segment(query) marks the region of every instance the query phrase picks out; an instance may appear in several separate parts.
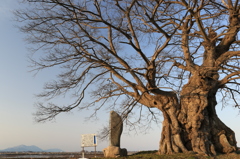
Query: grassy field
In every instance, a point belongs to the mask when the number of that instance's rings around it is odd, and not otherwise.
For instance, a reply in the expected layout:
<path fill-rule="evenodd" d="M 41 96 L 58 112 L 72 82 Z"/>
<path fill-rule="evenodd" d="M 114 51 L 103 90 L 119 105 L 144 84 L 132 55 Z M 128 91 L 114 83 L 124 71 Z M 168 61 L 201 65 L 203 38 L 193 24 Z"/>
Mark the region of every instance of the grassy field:
<path fill-rule="evenodd" d="M 145 152 L 140 152 L 130 156 L 124 157 L 119 157 L 119 159 L 240 159 L 240 151 L 236 152 L 238 153 L 224 154 L 220 154 L 216 156 L 212 157 L 206 156 L 202 156 L 194 154 L 182 154 L 184 153 L 169 155 L 158 155 L 157 156 L 156 151 L 147 151 Z M 97 159 L 113 159 L 111 158 L 94 158 Z"/>
<path fill-rule="evenodd" d="M 136 153 L 135 154 L 124 157 L 120 157 L 117 159 L 240 159 L 240 151 L 236 152 L 238 153 L 224 154 L 218 154 L 218 155 L 213 157 L 197 155 L 198 154 L 183 154 L 183 153 L 168 155 L 157 155 L 156 152 L 158 151 L 144 151 Z M 75 155 L 62 157 L 51 157 L 47 159 L 76 159 L 83 157 L 79 154 Z M 91 159 L 115 159 L 113 158 L 109 158 L 99 157 L 95 158 L 93 154 L 86 154 L 85 157 Z M 44 158 L 40 158 L 40 156 L 36 158 L 32 157 L 24 157 L 24 159 L 46 159 L 44 156 Z M 16 157 L 12 157 L 3 158 L 5 157 L 0 157 L 2 159 L 16 159 Z M 103 156 L 103 154 L 97 154 L 97 156 Z"/>

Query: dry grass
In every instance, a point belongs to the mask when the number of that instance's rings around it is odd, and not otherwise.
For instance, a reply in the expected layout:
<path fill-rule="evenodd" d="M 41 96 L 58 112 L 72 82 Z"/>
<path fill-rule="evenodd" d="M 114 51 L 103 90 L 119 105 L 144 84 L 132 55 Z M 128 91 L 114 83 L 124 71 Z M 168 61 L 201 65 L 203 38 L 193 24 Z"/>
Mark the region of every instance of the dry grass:
<path fill-rule="evenodd" d="M 145 152 L 140 152 L 130 156 L 124 157 L 119 157 L 119 159 L 240 159 L 240 151 L 236 152 L 238 153 L 224 154 L 219 154 L 216 156 L 212 157 L 206 156 L 202 156 L 195 154 L 183 154 L 183 153 L 168 155 L 158 155 L 157 156 L 156 151 L 147 151 Z M 97 159 L 113 159 L 111 158 L 94 158 Z"/>
<path fill-rule="evenodd" d="M 124 157 L 119 157 L 118 159 L 240 159 L 240 151 L 236 152 L 238 153 L 224 154 L 218 154 L 218 155 L 213 157 L 197 155 L 198 154 L 183 154 L 183 153 L 168 155 L 157 155 L 156 152 L 158 151 L 143 151 L 135 154 Z M 97 157 L 99 158 L 92 157 L 95 155 L 86 155 L 85 157 L 89 158 L 90 159 L 115 159 L 117 158 L 111 158 Z M 72 157 L 64 157 L 60 159 L 77 159 L 82 157 L 79 154 L 78 156 Z M 47 158 L 50 159 L 59 159 L 61 158 L 54 157 L 52 158 Z M 33 158 L 23 158 L 26 159 L 35 159 Z M 45 158 L 36 158 L 39 159 L 47 159 Z M 1 159 L 5 159 L 4 157 L 0 157 Z M 11 158 L 5 158 L 7 159 L 11 159 Z M 13 158 L 12 159 L 16 159 L 17 158 Z"/>

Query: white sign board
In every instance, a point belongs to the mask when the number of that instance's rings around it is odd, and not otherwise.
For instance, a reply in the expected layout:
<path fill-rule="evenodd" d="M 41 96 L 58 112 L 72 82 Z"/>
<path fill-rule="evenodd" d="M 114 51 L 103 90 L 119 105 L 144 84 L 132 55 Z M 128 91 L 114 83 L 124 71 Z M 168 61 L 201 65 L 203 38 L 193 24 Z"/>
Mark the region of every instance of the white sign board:
<path fill-rule="evenodd" d="M 97 146 L 97 139 L 96 134 L 83 134 L 81 140 L 82 138 L 82 142 L 80 143 L 82 143 L 82 147 L 93 147 Z"/>

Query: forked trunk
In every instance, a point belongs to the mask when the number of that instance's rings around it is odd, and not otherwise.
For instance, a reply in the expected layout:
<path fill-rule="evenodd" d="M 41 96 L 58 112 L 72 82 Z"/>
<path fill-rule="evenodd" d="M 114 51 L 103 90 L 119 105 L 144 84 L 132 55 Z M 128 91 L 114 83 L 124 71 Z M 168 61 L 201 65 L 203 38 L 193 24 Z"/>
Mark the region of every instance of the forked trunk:
<path fill-rule="evenodd" d="M 202 155 L 216 155 L 216 152 L 224 153 L 228 153 L 236 151 L 236 141 L 234 132 L 223 123 L 218 117 L 216 113 L 215 107 L 217 103 L 216 100 L 217 83 L 210 79 L 192 78 L 188 84 L 183 87 L 181 94 L 180 105 L 177 101 L 177 98 L 168 98 L 169 102 L 160 108 L 163 113 L 164 118 L 159 153 L 162 154 L 169 154 L 175 152 L 195 152 Z"/>

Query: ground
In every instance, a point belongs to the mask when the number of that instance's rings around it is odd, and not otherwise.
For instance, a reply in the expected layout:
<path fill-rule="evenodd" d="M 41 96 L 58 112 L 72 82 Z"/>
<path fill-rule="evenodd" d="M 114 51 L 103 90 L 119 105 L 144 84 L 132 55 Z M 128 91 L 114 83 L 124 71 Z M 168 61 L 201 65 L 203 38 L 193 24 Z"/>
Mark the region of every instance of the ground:
<path fill-rule="evenodd" d="M 134 154 L 130 156 L 125 157 L 121 157 L 118 159 L 240 159 L 240 151 L 237 151 L 237 153 L 225 154 L 219 154 L 216 156 L 215 157 L 203 156 L 195 154 L 184 154 L 182 153 L 170 155 L 157 155 L 156 152 L 158 151 L 144 151 L 146 152 L 141 152 Z M 110 158 L 94 158 L 97 159 L 112 159 Z M 93 159 L 92 157 L 91 159 Z"/>
<path fill-rule="evenodd" d="M 170 155 L 158 155 L 156 154 L 157 150 L 155 151 L 143 151 L 130 155 L 126 157 L 119 157 L 119 159 L 240 159 L 240 151 L 239 149 L 236 153 L 224 154 L 217 154 L 217 156 L 212 157 L 199 155 L 197 154 L 190 154 L 178 153 Z M 65 157 L 58 158 L 60 157 L 53 157 L 47 159 L 77 159 L 78 159 L 82 157 L 80 153 L 75 153 L 70 156 L 67 153 Z M 105 158 L 102 156 L 104 155 L 99 153 L 98 155 L 97 153 L 97 158 L 95 158 L 95 155 L 93 154 L 86 154 L 85 157 L 89 159 L 112 159 L 114 158 Z M 1 159 L 16 159 L 16 156 L 12 156 L 12 158 L 9 158 L 9 156 L 6 158 L 0 156 Z M 23 158 L 26 159 L 35 159 L 31 157 L 32 158 Z M 47 158 L 35 158 L 38 159 L 45 159 Z M 67 156 L 69 157 L 66 157 Z"/>

